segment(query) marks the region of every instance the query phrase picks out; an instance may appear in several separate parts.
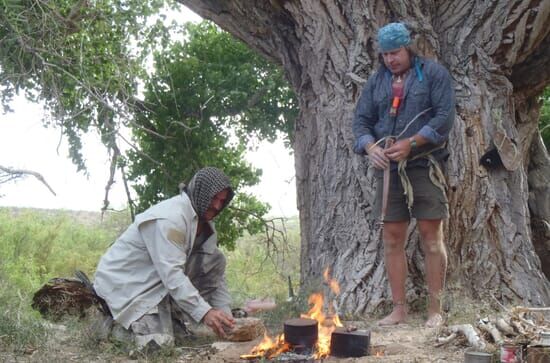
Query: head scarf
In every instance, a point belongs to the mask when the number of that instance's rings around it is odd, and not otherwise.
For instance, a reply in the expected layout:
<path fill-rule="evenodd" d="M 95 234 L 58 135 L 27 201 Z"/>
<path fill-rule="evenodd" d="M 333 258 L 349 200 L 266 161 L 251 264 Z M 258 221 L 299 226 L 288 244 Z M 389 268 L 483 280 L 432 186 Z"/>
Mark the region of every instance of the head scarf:
<path fill-rule="evenodd" d="M 209 207 L 214 196 L 225 189 L 229 190 L 228 196 L 222 208 L 225 208 L 230 202 L 234 195 L 229 179 L 220 169 L 213 167 L 206 167 L 199 170 L 192 178 L 189 183 L 184 189 L 191 201 L 193 206 L 199 217 L 203 217 Z"/>
<path fill-rule="evenodd" d="M 410 32 L 403 23 L 390 23 L 379 29 L 378 34 L 378 43 L 381 51 L 386 52 L 397 49 L 401 47 L 409 45 L 411 42 Z"/>

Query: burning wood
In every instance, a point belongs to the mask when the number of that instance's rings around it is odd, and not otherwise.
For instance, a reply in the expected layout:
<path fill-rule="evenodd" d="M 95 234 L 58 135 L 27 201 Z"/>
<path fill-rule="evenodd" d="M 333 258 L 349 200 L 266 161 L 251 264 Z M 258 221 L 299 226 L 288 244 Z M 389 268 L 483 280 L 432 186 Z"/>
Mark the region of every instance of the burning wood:
<path fill-rule="evenodd" d="M 302 331 L 303 336 L 300 338 L 309 338 L 309 334 L 311 329 L 309 322 L 313 321 L 316 322 L 316 344 L 314 343 L 313 351 L 309 358 L 304 360 L 326 358 L 331 352 L 331 338 L 333 333 L 337 327 L 342 327 L 341 333 L 349 335 L 359 336 L 362 335 L 353 328 L 349 329 L 344 328 L 332 304 L 328 304 L 328 310 L 325 314 L 324 307 L 324 298 L 322 293 L 315 293 L 310 296 L 308 300 L 311 307 L 307 313 L 301 315 L 300 319 L 291 319 L 285 322 L 285 332 L 287 336 L 290 330 L 292 336 L 289 335 L 286 340 L 284 333 L 273 339 L 266 334 L 260 344 L 253 348 L 250 354 L 241 355 L 241 359 L 248 360 L 254 360 L 262 358 L 273 359 L 284 353 L 292 351 L 294 346 L 297 344 L 302 348 L 307 347 L 309 339 L 302 339 L 306 344 L 297 343 L 296 336 L 295 331 Z M 330 278 L 328 268 L 323 275 L 327 284 L 336 296 L 340 290 L 338 283 L 334 280 Z M 363 349 L 368 350 L 368 345 Z"/>
<path fill-rule="evenodd" d="M 256 346 L 252 350 L 249 354 L 239 356 L 242 359 L 249 360 L 253 360 L 263 358 L 271 359 L 281 354 L 290 350 L 290 346 L 285 342 L 283 333 L 274 339 L 270 337 L 265 333 L 262 341 Z"/>

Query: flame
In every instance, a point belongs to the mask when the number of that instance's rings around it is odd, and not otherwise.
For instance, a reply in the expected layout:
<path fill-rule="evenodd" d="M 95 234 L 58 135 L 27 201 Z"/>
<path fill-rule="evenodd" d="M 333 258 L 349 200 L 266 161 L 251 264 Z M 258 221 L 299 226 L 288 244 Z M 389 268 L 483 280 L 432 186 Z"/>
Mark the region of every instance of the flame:
<path fill-rule="evenodd" d="M 339 295 L 340 293 L 340 289 L 339 285 L 336 280 L 332 279 L 329 275 L 330 271 L 328 267 L 324 270 L 323 276 L 325 280 L 328 284 L 331 290 L 335 295 Z"/>
<path fill-rule="evenodd" d="M 324 296 L 320 293 L 314 293 L 309 297 L 308 301 L 311 307 L 306 314 L 301 314 L 301 318 L 315 319 L 318 323 L 318 340 L 314 355 L 315 359 L 326 358 L 330 353 L 330 344 L 332 332 L 338 327 L 342 327 L 343 325 L 340 320 L 337 313 L 335 313 L 332 305 L 329 305 L 327 314 L 323 313 L 324 301 Z M 271 359 L 281 354 L 290 350 L 290 346 L 284 341 L 284 334 L 280 334 L 277 338 L 273 339 L 264 333 L 264 338 L 258 345 L 254 347 L 249 355 L 241 355 L 241 359 L 251 359 L 264 357 Z M 333 293 L 337 296 L 340 292 L 340 288 L 337 282 L 329 276 L 329 269 L 327 268 L 323 274 L 325 280 Z"/>
<path fill-rule="evenodd" d="M 250 354 L 240 356 L 241 359 L 252 359 L 264 357 L 270 359 L 290 350 L 290 346 L 284 341 L 284 334 L 280 334 L 280 335 L 273 339 L 266 334 L 268 333 L 264 333 L 264 337 L 262 341 L 256 346 L 251 350 Z"/>
<path fill-rule="evenodd" d="M 310 296 L 308 300 L 309 304 L 312 305 L 308 313 L 300 315 L 303 318 L 310 318 L 318 321 L 318 339 L 316 352 L 314 353 L 316 359 L 327 357 L 330 353 L 330 346 L 331 336 L 336 327 L 341 327 L 343 326 L 337 314 L 333 311 L 332 305 L 329 305 L 329 311 L 327 315 L 323 312 L 324 300 L 322 293 L 315 293 Z M 325 280 L 331 289 L 336 295 L 339 294 L 340 290 L 338 283 L 329 276 L 329 268 L 326 268 L 323 274 Z"/>

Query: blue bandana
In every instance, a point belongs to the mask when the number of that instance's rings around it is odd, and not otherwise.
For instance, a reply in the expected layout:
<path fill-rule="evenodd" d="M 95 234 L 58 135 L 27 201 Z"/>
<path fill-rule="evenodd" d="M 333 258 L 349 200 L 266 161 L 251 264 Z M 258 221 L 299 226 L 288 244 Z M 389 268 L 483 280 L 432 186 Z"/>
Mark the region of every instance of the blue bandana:
<path fill-rule="evenodd" d="M 410 33 L 403 23 L 390 23 L 379 29 L 378 34 L 378 43 L 381 51 L 386 52 L 397 49 L 401 47 L 409 45 L 411 42 Z"/>

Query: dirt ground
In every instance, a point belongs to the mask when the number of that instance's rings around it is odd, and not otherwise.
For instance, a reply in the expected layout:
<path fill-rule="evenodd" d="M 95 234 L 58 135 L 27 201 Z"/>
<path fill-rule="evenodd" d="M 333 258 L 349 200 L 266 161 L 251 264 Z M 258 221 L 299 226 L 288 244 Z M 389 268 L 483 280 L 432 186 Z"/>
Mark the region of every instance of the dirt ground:
<path fill-rule="evenodd" d="M 335 362 L 355 362 L 359 363 L 376 362 L 384 363 L 389 362 L 395 363 L 400 362 L 406 363 L 413 362 L 464 362 L 464 347 L 449 346 L 442 348 L 434 347 L 435 338 L 437 333 L 437 329 L 429 329 L 424 327 L 424 321 L 413 316 L 409 318 L 409 323 L 391 327 L 370 327 L 364 322 L 345 322 L 344 325 L 350 324 L 362 329 L 371 329 L 371 346 L 378 350 L 383 352 L 384 356 L 368 356 L 357 358 L 342 358 L 330 357 L 321 361 L 328 363 Z M 209 362 L 222 363 L 243 363 L 239 356 L 250 351 L 261 339 L 251 342 L 218 344 L 220 350 L 212 356 Z M 181 362 L 191 362 L 182 359 Z"/>
<path fill-rule="evenodd" d="M 0 362 L 116 362 L 121 363 L 144 362 L 172 362 L 247 363 L 240 359 L 240 355 L 248 353 L 262 338 L 249 342 L 238 343 L 228 342 L 208 342 L 182 347 L 178 347 L 168 356 L 158 356 L 154 358 L 114 350 L 110 347 L 100 345 L 91 349 L 79 345 L 71 336 L 71 330 L 62 325 L 51 324 L 52 334 L 46 350 L 29 351 L 22 355 L 4 354 L 0 351 Z M 375 350 L 383 352 L 383 356 L 368 356 L 357 358 L 342 358 L 330 357 L 321 361 L 326 363 L 337 362 L 381 362 L 403 363 L 416 362 L 463 362 L 465 347 L 449 346 L 438 348 L 434 346 L 437 330 L 424 328 L 422 318 L 413 315 L 409 317 L 409 323 L 391 327 L 372 327 L 366 322 L 344 322 L 344 325 L 353 325 L 361 329 L 371 329 L 371 345 Z M 285 361 L 288 362 L 313 362 L 313 360 L 307 361 Z M 261 362 L 270 362 L 265 359 Z"/>
<path fill-rule="evenodd" d="M 371 344 L 372 350 L 382 352 L 382 356 L 368 356 L 357 358 L 345 358 L 329 357 L 320 361 L 328 363 L 335 362 L 355 362 L 359 363 L 376 362 L 390 362 L 394 363 L 401 362 L 405 363 L 414 362 L 463 362 L 465 347 L 458 347 L 453 345 L 439 348 L 434 345 L 438 330 L 425 328 L 423 319 L 414 315 L 409 317 L 409 323 L 391 327 L 378 327 L 363 321 L 343 322 L 345 326 L 352 325 L 362 329 L 367 329 L 371 331 Z M 217 342 L 212 345 L 216 348 L 213 353 L 199 357 L 190 352 L 184 353 L 175 361 L 179 362 L 199 362 L 206 361 L 214 363 L 245 363 L 245 360 L 240 359 L 240 355 L 249 353 L 254 346 L 258 344 L 261 337 L 251 342 L 236 343 L 228 342 Z M 274 359 L 273 362 L 286 361 Z"/>

